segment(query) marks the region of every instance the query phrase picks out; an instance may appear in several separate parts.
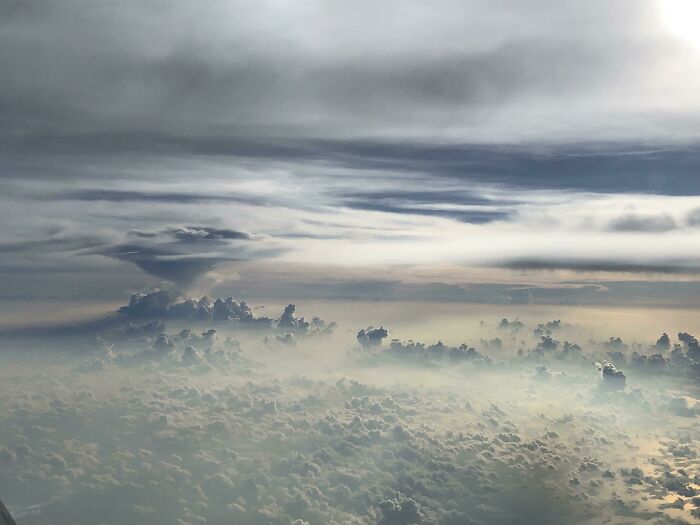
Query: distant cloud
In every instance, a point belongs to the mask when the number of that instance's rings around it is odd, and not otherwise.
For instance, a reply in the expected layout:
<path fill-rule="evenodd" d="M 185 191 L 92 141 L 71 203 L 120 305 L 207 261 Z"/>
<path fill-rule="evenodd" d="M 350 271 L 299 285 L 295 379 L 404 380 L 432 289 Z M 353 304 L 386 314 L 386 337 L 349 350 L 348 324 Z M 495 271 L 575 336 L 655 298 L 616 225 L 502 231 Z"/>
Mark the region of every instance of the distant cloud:
<path fill-rule="evenodd" d="M 218 264 L 229 259 L 224 257 L 188 255 L 165 249 L 140 245 L 126 245 L 112 246 L 98 253 L 134 264 L 145 272 L 158 278 L 168 280 L 183 286 L 189 285 L 203 274 L 213 269 Z"/>
<path fill-rule="evenodd" d="M 250 240 L 254 237 L 247 233 L 229 229 L 215 228 L 196 226 L 184 226 L 184 227 L 172 229 L 167 231 L 180 241 L 187 242 L 213 241 L 224 240 Z"/>
<path fill-rule="evenodd" d="M 172 204 L 193 204 L 211 202 L 218 202 L 260 204 L 265 201 L 249 196 L 217 194 L 211 193 L 170 192 L 137 191 L 133 190 L 83 189 L 52 193 L 39 198 L 56 200 L 54 199 L 86 201 L 133 202 L 148 202 Z"/>
<path fill-rule="evenodd" d="M 174 282 L 181 286 L 186 286 L 192 283 L 203 274 L 213 269 L 219 264 L 226 261 L 246 260 L 259 255 L 270 254 L 270 250 L 262 246 L 250 247 L 237 242 L 250 242 L 257 238 L 248 233 L 231 229 L 187 225 L 189 226 L 173 227 L 151 232 L 133 231 L 129 233 L 137 242 L 111 245 L 97 251 L 96 253 L 132 263 L 151 275 Z"/>
<path fill-rule="evenodd" d="M 357 334 L 356 339 L 364 349 L 369 349 L 380 346 L 382 342 L 388 335 L 388 331 L 383 327 L 375 327 L 371 326 L 360 330 Z"/>
<path fill-rule="evenodd" d="M 628 214 L 614 220 L 609 223 L 608 228 L 613 231 L 628 232 L 664 232 L 672 230 L 678 226 L 676 222 L 669 214 L 651 215 L 642 215 Z"/>
<path fill-rule="evenodd" d="M 691 226 L 700 226 L 700 208 L 696 208 L 689 213 L 687 217 L 687 223 Z"/>
<path fill-rule="evenodd" d="M 676 253 L 689 264 L 660 261 L 653 270 L 668 273 L 692 271 L 698 250 L 690 226 L 697 223 L 690 200 L 700 193 L 697 117 L 700 76 L 693 68 L 695 53 L 666 27 L 655 0 L 615 3 L 594 0 L 569 7 L 542 0 L 495 9 L 488 2 L 443 0 L 430 7 L 412 0 L 400 12 L 387 0 L 347 8 L 341 2 L 288 4 L 211 1 L 199 9 L 177 0 L 161 12 L 139 3 L 25 0 L 2 6 L 0 20 L 0 103 L 0 221 L 3 225 L 0 294 L 40 296 L 44 289 L 56 296 L 110 296 L 128 286 L 108 284 L 131 267 L 185 287 L 227 262 L 283 257 L 287 264 L 368 267 L 491 267 L 537 255 L 542 266 L 640 271 L 658 253 Z M 512 285 L 497 300 L 528 303 L 549 292 Z M 436 277 L 431 295 L 456 299 L 469 295 Z M 658 234 L 656 243 L 637 247 L 635 232 L 661 233 L 674 230 L 682 240 Z M 58 272 L 74 272 L 70 286 L 52 277 Z M 671 99 L 685 111 L 677 113 L 658 101 Z M 645 212 L 616 218 L 612 211 L 633 209 Z M 648 197 L 653 206 L 636 208 L 630 201 Z M 366 289 L 357 294 L 382 296 L 381 290 Z M 125 281 L 146 277 L 135 271 Z M 76 268 L 91 274 L 81 281 Z"/>
<path fill-rule="evenodd" d="M 263 317 L 255 317 L 249 305 L 244 301 L 237 301 L 230 297 L 224 299 L 220 298 L 213 300 L 206 296 L 194 299 L 184 297 L 179 293 L 168 290 L 155 290 L 148 293 L 137 293 L 132 295 L 128 305 L 124 306 L 119 309 L 120 314 L 131 320 L 141 320 L 164 319 L 199 321 L 234 321 L 257 324 L 261 326 L 267 326 L 271 325 L 271 320 Z"/>
<path fill-rule="evenodd" d="M 354 209 L 387 212 L 391 213 L 421 215 L 451 218 L 462 222 L 480 224 L 500 220 L 504 220 L 509 217 L 511 210 L 505 207 L 514 203 L 508 200 L 501 201 L 473 193 L 462 191 L 431 190 L 417 191 L 397 189 L 393 190 L 363 191 L 343 193 L 341 199 L 342 204 Z"/>
<path fill-rule="evenodd" d="M 595 260 L 555 258 L 548 259 L 530 258 L 520 258 L 507 261 L 499 265 L 505 268 L 525 270 L 553 270 L 562 269 L 586 272 L 611 272 L 681 274 L 695 274 L 700 273 L 700 266 L 696 261 L 676 260 L 642 263 L 601 259 Z"/>

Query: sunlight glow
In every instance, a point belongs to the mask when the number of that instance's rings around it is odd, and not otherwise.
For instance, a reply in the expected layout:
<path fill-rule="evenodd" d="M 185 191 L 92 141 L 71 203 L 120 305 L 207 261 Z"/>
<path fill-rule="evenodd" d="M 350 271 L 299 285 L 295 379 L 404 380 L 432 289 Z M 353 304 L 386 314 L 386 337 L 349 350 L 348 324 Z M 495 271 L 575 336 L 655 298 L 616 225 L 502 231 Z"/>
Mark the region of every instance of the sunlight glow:
<path fill-rule="evenodd" d="M 673 33 L 699 47 L 700 47 L 700 0 L 664 0 L 662 6 L 664 15 L 666 22 Z"/>

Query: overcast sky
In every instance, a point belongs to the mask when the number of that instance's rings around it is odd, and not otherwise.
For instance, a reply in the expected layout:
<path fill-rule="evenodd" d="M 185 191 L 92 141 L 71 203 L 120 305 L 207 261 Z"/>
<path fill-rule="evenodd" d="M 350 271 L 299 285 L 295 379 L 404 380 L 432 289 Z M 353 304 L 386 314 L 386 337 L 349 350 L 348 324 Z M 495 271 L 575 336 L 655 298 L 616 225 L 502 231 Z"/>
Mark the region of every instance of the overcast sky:
<path fill-rule="evenodd" d="M 433 285 L 524 283 L 570 291 L 593 281 L 694 281 L 700 270 L 700 35 L 700 9 L 691 1 L 413 1 L 195 2 L 173 1 L 11 0 L 0 4 L 0 300 L 120 301 L 131 291 L 169 283 L 184 290 L 223 288 L 232 293 L 269 294 L 269 282 L 297 284 L 296 293 L 324 283 L 346 283 L 355 295 L 379 282 L 430 283 L 410 296 L 445 298 Z M 459 292 L 458 300 L 484 299 Z"/>

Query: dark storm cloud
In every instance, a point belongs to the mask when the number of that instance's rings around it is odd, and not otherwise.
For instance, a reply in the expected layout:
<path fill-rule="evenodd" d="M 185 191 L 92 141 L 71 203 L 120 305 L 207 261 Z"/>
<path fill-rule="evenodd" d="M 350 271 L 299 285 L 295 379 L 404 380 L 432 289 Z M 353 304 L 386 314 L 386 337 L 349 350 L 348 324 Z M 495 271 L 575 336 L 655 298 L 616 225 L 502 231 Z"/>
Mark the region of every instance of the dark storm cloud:
<path fill-rule="evenodd" d="M 213 269 L 220 263 L 274 255 L 280 251 L 253 243 L 257 238 L 248 233 L 231 229 L 187 225 L 154 232 L 132 231 L 130 235 L 137 238 L 138 242 L 111 245 L 94 253 L 96 253 L 134 264 L 149 274 L 185 286 L 190 284 L 203 274 Z"/>
<path fill-rule="evenodd" d="M 197 277 L 211 270 L 218 264 L 226 260 L 236 260 L 225 257 L 189 255 L 185 255 L 177 251 L 159 247 L 152 247 L 140 245 L 127 245 L 113 246 L 98 253 L 134 264 L 148 274 L 177 283 L 184 286 L 192 283 Z"/>
<path fill-rule="evenodd" d="M 50 253 L 54 258 L 61 255 L 86 256 L 102 255 L 131 263 L 151 275 L 183 285 L 192 283 L 198 276 L 211 270 L 220 262 L 247 259 L 254 256 L 264 256 L 277 252 L 268 247 L 259 245 L 249 248 L 243 245 L 258 239 L 248 233 L 232 229 L 193 225 L 185 225 L 151 232 L 133 231 L 127 234 L 137 242 L 118 243 L 116 235 L 88 236 L 57 230 L 55 235 L 35 240 L 0 243 L 0 253 L 5 254 L 1 266 L 4 273 L 15 273 L 70 272 L 67 268 L 52 269 L 45 256 Z"/>

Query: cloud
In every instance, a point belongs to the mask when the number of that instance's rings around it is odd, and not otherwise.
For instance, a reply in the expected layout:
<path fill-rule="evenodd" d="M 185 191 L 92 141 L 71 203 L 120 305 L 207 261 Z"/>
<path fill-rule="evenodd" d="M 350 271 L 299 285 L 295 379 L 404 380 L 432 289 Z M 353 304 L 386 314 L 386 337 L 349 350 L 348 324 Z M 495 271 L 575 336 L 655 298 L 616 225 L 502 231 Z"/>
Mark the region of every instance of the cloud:
<path fill-rule="evenodd" d="M 166 290 L 155 290 L 146 294 L 142 293 L 133 294 L 128 305 L 119 308 L 119 312 L 133 318 L 150 318 L 163 316 L 168 310 L 171 305 L 174 304 L 179 294 Z"/>
<path fill-rule="evenodd" d="M 227 262 L 289 255 L 284 262 L 360 265 L 490 265 L 527 256 L 530 249 L 546 262 L 558 259 L 534 245 L 556 246 L 550 239 L 553 230 L 560 239 L 585 243 L 590 257 L 609 265 L 627 263 L 630 270 L 652 252 L 670 253 L 671 235 L 637 254 L 626 249 L 635 239 L 630 233 L 672 230 L 672 224 L 659 208 L 644 208 L 646 214 L 610 220 L 609 209 L 621 209 L 640 194 L 693 197 L 699 193 L 695 52 L 668 29 L 657 1 L 622 2 L 589 1 L 568 9 L 548 0 L 514 4 L 498 10 L 481 1 L 445 1 L 430 9 L 412 0 L 398 14 L 392 2 L 363 3 L 350 10 L 340 2 L 284 5 L 266 1 L 253 6 L 219 0 L 195 8 L 176 0 L 163 11 L 150 2 L 96 5 L 82 0 L 53 5 L 44 0 L 29 0 L 1 7 L 0 108 L 4 125 L 0 129 L 3 249 L 14 256 L 3 261 L 3 274 L 22 275 L 37 295 L 52 285 L 51 275 L 80 267 L 92 270 L 80 288 L 75 275 L 62 289 L 71 296 L 96 294 L 98 288 L 108 301 L 128 286 L 108 283 L 120 261 L 185 287 Z M 586 224 L 575 213 L 603 193 L 623 207 L 598 209 Z M 95 236 L 97 243 L 66 251 L 69 237 Z M 676 244 L 694 266 L 692 231 Z M 46 225 L 66 227 L 66 242 L 41 233 Z M 512 302 L 529 302 L 531 290 L 512 290 Z M 29 295 L 28 286 L 0 286 L 11 293 Z M 531 220 L 537 209 L 562 221 Z M 669 215 L 679 226 L 687 202 Z M 463 293 L 456 288 L 439 292 L 453 298 Z M 673 99 L 683 112 L 676 112 L 665 101 Z M 675 265 L 660 261 L 660 272 Z M 111 259 L 96 262 L 99 252 Z"/>
<path fill-rule="evenodd" d="M 614 220 L 609 223 L 608 228 L 613 231 L 626 232 L 666 232 L 678 228 L 675 220 L 668 214 L 642 216 L 642 215 L 627 214 Z"/>
<path fill-rule="evenodd" d="M 361 200 L 376 195 L 384 200 L 394 199 L 415 200 L 419 202 L 446 202 L 470 204 L 488 204 L 482 199 L 474 199 L 474 194 L 456 184 L 468 182 L 489 186 L 500 185 L 521 190 L 572 190 L 601 193 L 644 193 L 664 195 L 695 195 L 700 187 L 690 175 L 692 168 L 700 162 L 700 154 L 695 147 L 677 146 L 651 148 L 647 145 L 610 142 L 592 144 L 586 141 L 564 144 L 543 144 L 531 147 L 513 144 L 435 144 L 413 141 L 409 143 L 381 141 L 323 142 L 303 149 L 310 158 L 319 158 L 339 165 L 370 170 L 388 170 L 412 175 L 405 181 L 409 184 L 416 175 L 427 174 L 435 181 L 452 183 L 452 191 L 426 190 L 409 192 L 399 187 L 390 192 L 355 191 L 349 198 Z M 490 204 L 509 204 L 508 200 L 501 202 L 495 198 Z M 510 204 L 525 198 L 521 192 Z"/>
<path fill-rule="evenodd" d="M 382 519 L 378 522 L 382 525 L 405 525 L 427 523 L 429 519 L 427 515 L 431 512 L 427 509 L 423 509 L 414 499 L 406 498 L 403 494 L 399 494 L 390 499 L 382 500 L 378 505 L 382 514 Z"/>
<path fill-rule="evenodd" d="M 277 323 L 277 325 L 280 329 L 285 330 L 302 333 L 306 333 L 310 327 L 310 323 L 306 321 L 303 317 L 299 318 L 295 317 L 296 306 L 293 304 L 288 304 L 285 308 Z"/>
<path fill-rule="evenodd" d="M 64 191 L 47 195 L 43 199 L 77 201 L 140 202 L 147 202 L 173 204 L 192 204 L 212 202 L 255 204 L 260 204 L 264 201 L 250 196 L 236 195 L 227 195 L 203 193 L 175 192 L 158 192 L 148 191 L 96 189 L 83 189 L 79 190 Z"/>
<path fill-rule="evenodd" d="M 700 208 L 695 208 L 689 212 L 686 219 L 688 224 L 691 226 L 699 226 L 700 224 Z"/>
<path fill-rule="evenodd" d="M 668 408 L 670 412 L 678 416 L 685 417 L 695 417 L 699 413 L 697 405 L 689 406 L 687 399 L 683 397 L 669 399 Z"/>
<path fill-rule="evenodd" d="M 4 354 L 0 392 L 8 408 L 0 413 L 0 491 L 19 519 L 36 524 L 102 520 L 118 512 L 133 524 L 230 521 L 254 524 L 327 523 L 486 524 L 533 523 L 586 522 L 615 518 L 634 524 L 647 523 L 651 515 L 665 522 L 679 509 L 665 505 L 677 497 L 686 500 L 685 509 L 691 512 L 697 451 L 693 428 L 673 412 L 674 400 L 691 396 L 690 376 L 647 376 L 639 370 L 629 376 L 629 391 L 599 392 L 591 363 L 603 347 L 591 340 L 591 327 L 556 321 L 519 321 L 525 326 L 516 333 L 499 332 L 503 344 L 477 353 L 471 347 L 395 341 L 399 353 L 346 352 L 355 344 L 354 333 L 342 328 L 336 338 L 317 341 L 299 336 L 293 346 L 266 345 L 236 321 L 207 329 L 213 318 L 206 317 L 202 331 L 182 330 L 177 336 L 150 330 L 128 339 L 115 339 L 109 355 L 98 344 L 73 352 L 74 339 L 50 338 L 44 348 L 22 346 L 22 353 Z M 584 338 L 583 361 L 563 361 L 559 349 L 541 356 L 516 354 L 521 341 L 535 346 L 534 328 L 548 325 L 559 334 Z M 186 302 L 174 293 L 158 293 L 134 299 L 134 314 L 150 315 Z M 462 367 L 450 358 L 453 352 L 479 357 L 491 359 L 491 366 Z M 51 378 L 31 371 L 38 356 L 51 368 Z M 477 332 L 469 337 L 485 336 L 498 328 L 496 315 Z M 161 322 L 181 328 L 184 318 L 174 316 Z M 211 311 L 214 300 L 187 303 Z M 690 348 L 695 337 L 681 331 L 681 340 Z M 285 319 L 296 319 L 296 309 L 288 308 Z M 628 354 L 648 342 L 643 342 L 622 350 Z M 270 339 L 287 338 L 273 328 Z M 637 446 L 641 443 L 659 443 L 658 449 Z M 688 367 L 677 365 L 676 372 L 688 373 Z"/>
<path fill-rule="evenodd" d="M 472 193 L 460 191 L 434 191 L 426 190 L 422 191 L 398 190 L 391 191 L 387 190 L 373 192 L 369 191 L 342 193 L 342 204 L 354 209 L 386 212 L 390 213 L 422 215 L 451 218 L 462 222 L 480 224 L 498 220 L 505 220 L 509 218 L 511 210 L 502 208 L 513 202 L 509 201 L 501 202 Z"/>
<path fill-rule="evenodd" d="M 383 327 L 376 328 L 372 326 L 365 329 L 361 329 L 357 334 L 356 339 L 365 349 L 377 347 L 381 345 L 383 339 L 385 339 L 388 335 L 388 331 Z"/>
<path fill-rule="evenodd" d="M 601 375 L 601 385 L 604 389 L 613 391 L 618 390 L 624 390 L 626 383 L 626 377 L 624 373 L 616 368 L 614 364 L 606 362 L 602 363 L 595 363 Z"/>
<path fill-rule="evenodd" d="M 168 230 L 176 239 L 183 242 L 198 242 L 207 241 L 230 240 L 250 240 L 253 238 L 250 234 L 243 232 L 229 229 L 192 226 L 183 226 L 185 227 Z"/>
<path fill-rule="evenodd" d="M 244 301 L 237 301 L 230 297 L 223 299 L 219 298 L 213 300 L 206 296 L 197 299 L 183 298 L 181 294 L 166 290 L 157 289 L 148 293 L 136 293 L 131 296 L 129 304 L 120 308 L 119 313 L 124 315 L 130 319 L 166 319 L 210 321 L 235 321 L 265 325 L 269 325 L 271 320 L 264 317 L 256 318 L 248 304 Z"/>
<path fill-rule="evenodd" d="M 482 365 L 489 364 L 491 359 L 465 344 L 455 347 L 451 347 L 444 344 L 440 341 L 432 345 L 428 345 L 410 340 L 405 343 L 395 338 L 385 352 L 388 355 L 402 359 L 410 359 L 415 360 L 419 363 L 427 363 L 431 362 L 460 363 L 469 362 Z"/>
<path fill-rule="evenodd" d="M 692 54 L 665 29 L 654 2 L 624 3 L 614 8 L 599 0 L 578 6 L 573 11 L 543 0 L 532 6 L 514 5 L 496 15 L 485 3 L 444 1 L 430 11 L 415 1 L 397 15 L 391 2 L 359 6 L 351 13 L 342 4 L 285 6 L 267 3 L 250 8 L 218 1 L 197 10 L 180 1 L 156 15 L 151 7 L 129 3 L 98 8 L 85 1 L 54 7 L 37 0 L 4 10 L 4 22 L 14 30 L 3 32 L 2 47 L 13 51 L 3 56 L 2 104 L 6 118 L 5 149 L 42 151 L 153 150 L 165 144 L 216 143 L 222 148 L 239 138 L 287 135 L 302 137 L 397 135 L 406 140 L 418 137 L 474 137 L 479 143 L 495 137 L 553 139 L 560 133 L 589 138 L 663 136 L 670 133 L 693 135 L 692 116 L 696 108 L 687 90 L 654 82 L 672 55 L 683 64 L 692 63 Z M 663 109 L 656 98 L 671 89 L 670 97 L 686 102 L 687 120 Z M 623 102 L 633 99 L 648 110 L 643 116 Z M 686 86 L 697 85 L 697 76 L 685 74 Z M 44 73 L 49 65 L 57 65 L 55 74 L 47 78 Z M 163 22 L 179 30 L 169 34 L 161 30 Z M 202 21 L 202 27 L 187 24 L 194 17 Z M 223 22 L 237 14 L 235 27 Z M 239 50 L 234 57 L 227 52 L 233 45 Z M 437 42 L 430 37 L 438 30 L 442 36 Z M 151 43 L 150 53 L 143 52 L 145 42 Z"/>
<path fill-rule="evenodd" d="M 596 260 L 583 260 L 559 258 L 544 259 L 534 258 L 517 258 L 499 265 L 505 268 L 524 270 L 551 270 L 562 269 L 586 272 L 605 272 L 638 273 L 683 274 L 695 274 L 700 272 L 700 265 L 691 260 L 672 260 L 655 262 L 641 263 L 600 259 Z"/>
<path fill-rule="evenodd" d="M 221 263 L 227 261 L 237 261 L 270 254 L 275 251 L 261 246 L 254 248 L 245 243 L 258 239 L 248 233 L 231 229 L 188 225 L 151 232 L 133 231 L 129 234 L 136 241 L 124 244 L 115 244 L 99 250 L 96 253 L 132 263 L 149 274 L 175 283 L 180 286 L 186 286 L 194 282 L 198 277 L 212 270 Z"/>
<path fill-rule="evenodd" d="M 147 273 L 162 279 L 168 280 L 183 286 L 188 285 L 195 281 L 198 277 L 214 268 L 220 263 L 226 260 L 232 260 L 223 257 L 204 255 L 186 255 L 174 250 L 170 250 L 159 248 L 130 244 L 126 245 L 117 245 L 100 252 L 101 254 L 134 264 Z"/>

